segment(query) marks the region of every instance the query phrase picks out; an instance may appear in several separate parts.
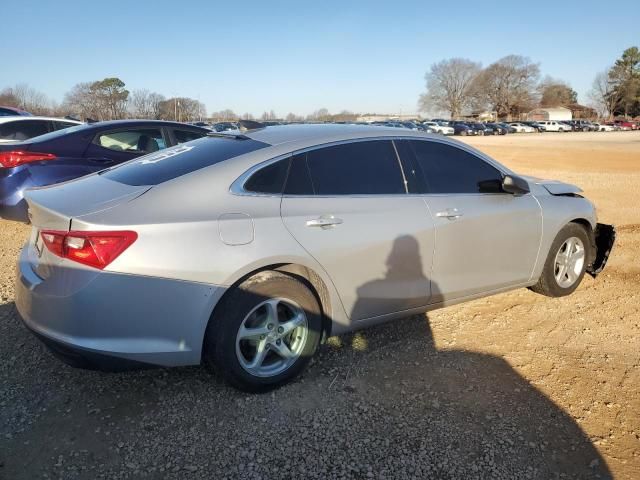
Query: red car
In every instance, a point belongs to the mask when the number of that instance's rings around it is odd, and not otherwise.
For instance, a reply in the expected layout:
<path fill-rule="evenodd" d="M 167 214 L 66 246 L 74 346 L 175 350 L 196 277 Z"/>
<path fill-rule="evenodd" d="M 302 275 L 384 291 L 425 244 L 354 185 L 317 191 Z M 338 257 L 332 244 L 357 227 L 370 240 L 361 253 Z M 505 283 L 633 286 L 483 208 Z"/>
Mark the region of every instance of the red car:
<path fill-rule="evenodd" d="M 614 124 L 624 130 L 634 130 L 638 129 L 638 127 L 636 123 L 631 121 L 625 120 L 616 120 L 615 119 Z"/>

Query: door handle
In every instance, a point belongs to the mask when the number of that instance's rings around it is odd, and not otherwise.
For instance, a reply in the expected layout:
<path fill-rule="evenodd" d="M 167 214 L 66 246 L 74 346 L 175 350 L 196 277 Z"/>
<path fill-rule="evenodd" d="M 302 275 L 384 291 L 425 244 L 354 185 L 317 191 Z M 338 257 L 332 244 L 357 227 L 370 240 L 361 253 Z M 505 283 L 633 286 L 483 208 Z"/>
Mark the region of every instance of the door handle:
<path fill-rule="evenodd" d="M 462 212 L 455 208 L 450 208 L 452 209 L 447 209 L 444 211 L 438 212 L 436 213 L 436 217 L 441 218 L 447 218 L 451 220 L 459 218 L 463 216 Z"/>
<path fill-rule="evenodd" d="M 336 217 L 332 216 L 322 216 L 312 220 L 308 220 L 306 223 L 306 227 L 313 227 L 330 228 L 343 223 L 342 219 Z"/>

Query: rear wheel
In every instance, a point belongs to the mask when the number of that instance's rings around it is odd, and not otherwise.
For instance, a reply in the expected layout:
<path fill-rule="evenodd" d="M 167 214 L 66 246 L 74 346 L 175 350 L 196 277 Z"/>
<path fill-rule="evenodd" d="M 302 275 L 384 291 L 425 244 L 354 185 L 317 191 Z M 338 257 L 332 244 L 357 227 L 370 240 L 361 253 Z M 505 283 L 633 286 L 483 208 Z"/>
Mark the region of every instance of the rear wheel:
<path fill-rule="evenodd" d="M 303 370 L 317 350 L 322 334 L 321 310 L 316 297 L 310 289 L 300 281 L 283 273 L 270 271 L 260 273 L 246 280 L 229 293 L 215 311 L 206 332 L 203 359 L 208 366 L 213 367 L 233 386 L 242 390 L 253 392 L 269 390 L 288 382 Z"/>
<path fill-rule="evenodd" d="M 589 239 L 585 228 L 581 225 L 574 223 L 570 223 L 559 232 L 551 246 L 543 271 L 539 280 L 531 289 L 537 293 L 552 297 L 559 297 L 571 294 L 580 284 L 584 276 L 589 260 Z"/>

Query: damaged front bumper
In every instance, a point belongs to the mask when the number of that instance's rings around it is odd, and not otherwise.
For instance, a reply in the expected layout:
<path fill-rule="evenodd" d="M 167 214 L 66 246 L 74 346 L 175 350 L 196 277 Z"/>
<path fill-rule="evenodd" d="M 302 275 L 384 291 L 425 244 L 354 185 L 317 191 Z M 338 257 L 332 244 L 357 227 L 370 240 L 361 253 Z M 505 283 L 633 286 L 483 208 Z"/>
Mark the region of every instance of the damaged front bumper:
<path fill-rule="evenodd" d="M 593 260 L 588 266 L 586 270 L 594 279 L 604 269 L 614 245 L 616 237 L 616 231 L 613 225 L 598 223 L 594 231 L 592 240 L 593 254 L 592 256 Z"/>

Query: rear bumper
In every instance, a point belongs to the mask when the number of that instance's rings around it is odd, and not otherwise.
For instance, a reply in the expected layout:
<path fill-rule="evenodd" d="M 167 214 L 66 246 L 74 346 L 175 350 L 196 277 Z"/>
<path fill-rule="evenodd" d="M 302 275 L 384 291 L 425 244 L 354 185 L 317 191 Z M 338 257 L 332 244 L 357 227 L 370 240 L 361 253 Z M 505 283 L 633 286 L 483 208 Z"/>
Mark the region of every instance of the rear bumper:
<path fill-rule="evenodd" d="M 586 272 L 595 278 L 605 267 L 614 245 L 616 237 L 616 231 L 613 225 L 598 223 L 594 231 L 593 245 L 594 251 L 594 259 L 588 267 Z"/>
<path fill-rule="evenodd" d="M 205 329 L 214 305 L 225 289 L 212 285 L 152 277 L 146 277 L 58 265 L 50 269 L 46 279 L 42 278 L 32 269 L 34 248 L 23 248 L 18 265 L 16 288 L 16 307 L 25 325 L 60 357 L 75 366 L 113 370 L 127 369 L 133 366 L 178 366 L 199 364 Z"/>

